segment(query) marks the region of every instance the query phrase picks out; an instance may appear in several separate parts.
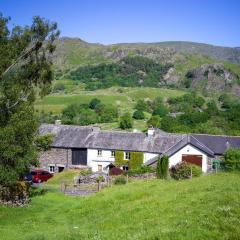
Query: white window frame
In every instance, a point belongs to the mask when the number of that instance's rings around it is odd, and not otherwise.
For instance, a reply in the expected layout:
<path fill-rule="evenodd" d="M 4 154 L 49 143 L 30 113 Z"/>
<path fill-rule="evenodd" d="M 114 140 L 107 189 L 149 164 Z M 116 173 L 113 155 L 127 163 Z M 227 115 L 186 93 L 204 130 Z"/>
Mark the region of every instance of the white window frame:
<path fill-rule="evenodd" d="M 130 152 L 124 152 L 124 160 L 130 160 L 131 159 L 131 155 Z"/>
<path fill-rule="evenodd" d="M 98 150 L 97 151 L 97 155 L 98 157 L 102 157 L 102 150 L 100 149 Z"/>
<path fill-rule="evenodd" d="M 114 158 L 115 158 L 115 153 L 116 153 L 113 149 L 111 152 L 111 157 Z"/>
<path fill-rule="evenodd" d="M 48 166 L 50 174 L 51 173 L 55 173 L 55 167 L 57 167 L 53 164 L 52 164 Z M 53 167 L 53 172 L 52 170 Z"/>

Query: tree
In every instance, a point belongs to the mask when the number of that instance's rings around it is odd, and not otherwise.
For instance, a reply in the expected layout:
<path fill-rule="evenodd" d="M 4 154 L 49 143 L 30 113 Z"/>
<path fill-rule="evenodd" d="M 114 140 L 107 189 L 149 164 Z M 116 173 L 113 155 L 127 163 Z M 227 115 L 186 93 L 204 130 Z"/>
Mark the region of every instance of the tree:
<path fill-rule="evenodd" d="M 136 105 L 135 108 L 136 110 L 143 111 L 147 111 L 148 109 L 148 104 L 146 103 L 147 102 L 142 99 L 141 99 L 139 100 L 138 100 Z"/>
<path fill-rule="evenodd" d="M 12 186 L 29 168 L 31 164 L 37 165 L 37 148 L 34 142 L 38 129 L 38 123 L 34 115 L 33 105 L 38 92 L 42 97 L 49 92 L 53 78 L 53 74 L 51 56 L 55 49 L 54 41 L 59 35 L 56 23 L 51 23 L 39 17 L 34 17 L 32 25 L 25 27 L 16 26 L 10 31 L 7 26 L 10 19 L 0 15 L 0 84 L 0 177 L 0 185 L 7 186 Z"/>
<path fill-rule="evenodd" d="M 111 122 L 115 121 L 115 120 L 118 116 L 118 111 L 116 107 L 112 106 L 106 106 L 103 110 L 100 115 L 100 118 L 101 122 L 107 123 L 105 122 Z"/>
<path fill-rule="evenodd" d="M 167 179 L 168 175 L 169 161 L 169 160 L 168 156 L 164 156 L 166 155 L 163 156 L 158 160 L 157 165 L 157 177 L 161 179 Z"/>
<path fill-rule="evenodd" d="M 90 109 L 83 109 L 82 111 L 73 118 L 73 124 L 80 125 L 85 125 L 94 124 L 98 122 L 98 115 L 95 113 L 96 112 Z"/>
<path fill-rule="evenodd" d="M 90 102 L 89 104 L 89 108 L 94 109 L 98 106 L 96 105 L 99 105 L 101 102 L 102 101 L 97 98 L 93 98 Z"/>
<path fill-rule="evenodd" d="M 163 117 L 167 115 L 169 111 L 168 112 L 168 108 L 163 105 L 159 105 L 154 109 L 153 114 L 154 115 L 160 115 L 158 116 Z"/>
<path fill-rule="evenodd" d="M 138 110 L 133 113 L 133 118 L 139 120 L 146 118 L 145 117 L 144 113 L 141 111 Z"/>
<path fill-rule="evenodd" d="M 125 113 L 120 119 L 120 121 L 119 125 L 121 129 L 127 129 L 132 128 L 133 124 L 133 122 L 130 114 L 129 113 Z"/>
<path fill-rule="evenodd" d="M 160 123 L 160 117 L 157 115 L 153 116 L 147 121 L 147 123 L 148 127 L 155 127 L 159 128 L 161 124 Z"/>

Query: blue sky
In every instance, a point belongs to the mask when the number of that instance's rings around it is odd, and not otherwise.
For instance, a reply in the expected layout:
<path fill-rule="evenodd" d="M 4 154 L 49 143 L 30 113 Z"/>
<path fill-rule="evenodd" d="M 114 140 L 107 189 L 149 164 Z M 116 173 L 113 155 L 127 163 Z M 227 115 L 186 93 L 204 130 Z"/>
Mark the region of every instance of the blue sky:
<path fill-rule="evenodd" d="M 123 42 L 149 42 L 172 41 L 176 40 L 201 42 L 225 46 L 240 46 L 240 0 L 139 0 L 0 0 L 0 11 L 5 16 L 11 16 L 13 22 L 20 25 L 30 25 L 33 15 L 38 15 L 57 22 L 62 36 L 79 37 L 89 42 L 97 42 L 105 44 Z"/>

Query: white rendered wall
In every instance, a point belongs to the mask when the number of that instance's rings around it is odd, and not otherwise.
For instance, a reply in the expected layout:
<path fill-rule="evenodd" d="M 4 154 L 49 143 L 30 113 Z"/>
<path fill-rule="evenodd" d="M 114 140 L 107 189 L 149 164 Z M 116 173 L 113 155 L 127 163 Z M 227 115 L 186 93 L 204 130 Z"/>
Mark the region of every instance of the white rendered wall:
<path fill-rule="evenodd" d="M 149 160 L 157 156 L 158 156 L 158 154 L 150 153 L 145 152 L 144 155 L 144 159 L 143 163 L 145 163 Z"/>
<path fill-rule="evenodd" d="M 169 167 L 173 166 L 182 161 L 182 155 L 202 155 L 202 170 L 203 172 L 207 172 L 207 155 L 201 151 L 191 145 L 188 144 L 173 155 L 169 158 Z"/>
<path fill-rule="evenodd" d="M 87 165 L 92 168 L 93 173 L 94 172 L 98 171 L 98 165 L 102 165 L 103 169 L 103 171 L 107 172 L 107 170 L 104 170 L 105 167 L 110 164 L 110 163 L 115 161 L 115 157 L 112 157 L 111 154 L 111 150 L 102 150 L 102 156 L 98 156 L 98 149 L 88 149 L 87 152 Z M 144 153 L 144 163 L 153 158 L 157 156 L 159 154 L 148 153 Z"/>
<path fill-rule="evenodd" d="M 104 168 L 112 162 L 116 161 L 115 160 L 115 157 L 112 157 L 111 154 L 111 150 L 102 150 L 102 156 L 98 156 L 98 150 L 96 149 L 88 149 L 87 152 L 87 165 L 92 168 L 93 173 L 94 172 L 98 171 L 98 165 L 102 165 L 103 169 L 104 172 L 108 172 Z"/>

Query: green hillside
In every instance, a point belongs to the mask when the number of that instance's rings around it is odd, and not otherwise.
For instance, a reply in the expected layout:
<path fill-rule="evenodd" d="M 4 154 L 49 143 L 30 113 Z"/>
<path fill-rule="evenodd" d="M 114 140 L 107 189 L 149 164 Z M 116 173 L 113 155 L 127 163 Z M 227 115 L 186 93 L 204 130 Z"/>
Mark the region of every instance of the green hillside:
<path fill-rule="evenodd" d="M 61 193 L 53 190 L 42 196 L 33 197 L 30 206 L 19 208 L 12 208 L 0 207 L 0 234 L 2 240 L 11 240 L 15 239 L 22 240 L 52 240 L 57 239 L 68 240 L 83 239 L 81 240 L 94 239 L 108 240 L 125 239 L 151 240 L 156 239 L 166 240 L 175 239 L 228 240 L 239 239 L 240 232 L 239 228 L 240 202 L 240 174 L 228 173 L 219 173 L 221 174 L 204 176 L 190 180 L 176 181 L 151 180 L 133 182 L 123 186 L 114 186 L 103 190 L 95 195 L 87 197 L 73 197 L 65 196 Z"/>
<path fill-rule="evenodd" d="M 190 88 L 210 95 L 215 91 L 222 92 L 226 92 L 239 96 L 240 92 L 239 80 L 240 70 L 239 60 L 240 58 L 240 52 L 238 48 L 228 48 L 196 43 L 182 42 L 146 43 L 105 45 L 88 43 L 76 38 L 62 38 L 57 41 L 57 47 L 54 59 L 56 71 L 56 79 L 72 79 L 76 81 L 87 83 L 86 87 L 91 90 L 100 88 L 104 88 L 114 86 L 139 86 L 156 87 L 169 86 L 181 88 Z M 197 83 L 189 84 L 189 80 L 185 78 L 189 71 L 197 71 L 198 73 L 195 79 Z M 223 75 L 218 75 L 217 72 L 223 72 Z M 218 89 L 215 88 L 216 84 L 220 86 Z"/>

